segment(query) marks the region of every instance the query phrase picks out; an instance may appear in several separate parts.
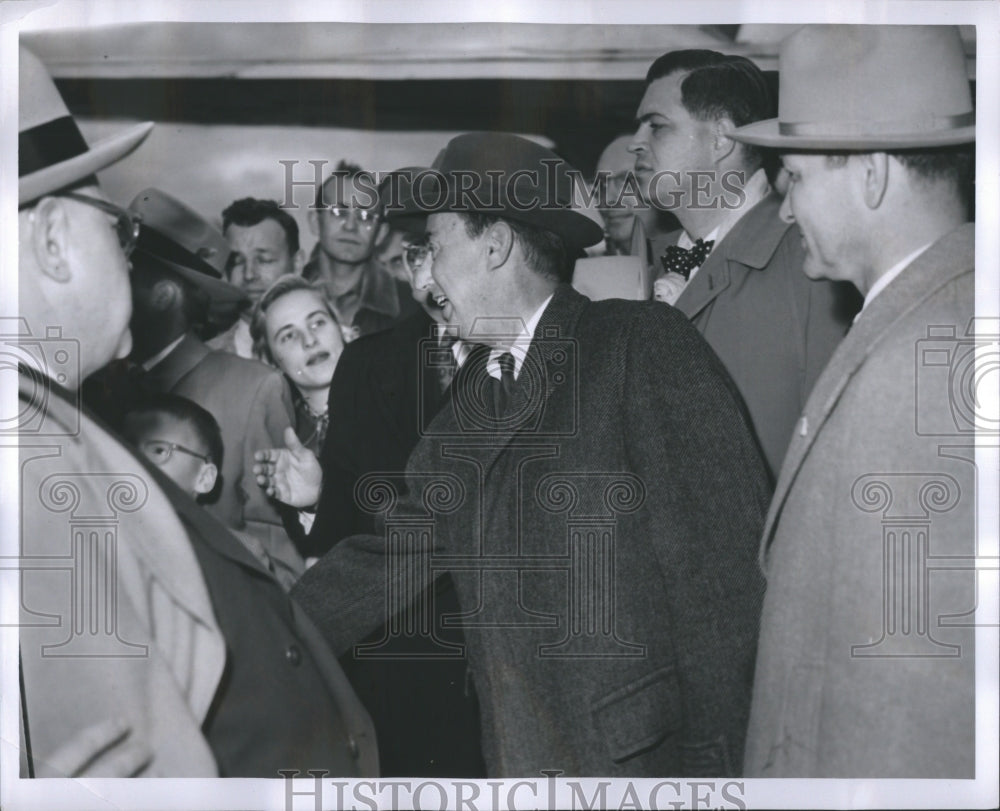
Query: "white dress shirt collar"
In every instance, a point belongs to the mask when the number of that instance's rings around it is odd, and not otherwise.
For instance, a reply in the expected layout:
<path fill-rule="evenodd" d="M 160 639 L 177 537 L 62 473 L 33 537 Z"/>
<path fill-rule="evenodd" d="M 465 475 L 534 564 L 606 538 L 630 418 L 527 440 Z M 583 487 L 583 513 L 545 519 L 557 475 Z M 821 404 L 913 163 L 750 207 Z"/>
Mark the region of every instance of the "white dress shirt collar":
<path fill-rule="evenodd" d="M 519 374 L 532 341 L 534 332 L 546 308 L 553 298 L 551 294 L 542 303 L 529 320 L 525 323 L 521 332 L 514 340 L 509 349 L 495 348 L 491 350 L 486 366 L 488 374 L 495 378 L 500 379 L 501 375 L 499 357 L 506 352 L 510 352 L 514 359 L 514 376 L 516 380 Z"/>

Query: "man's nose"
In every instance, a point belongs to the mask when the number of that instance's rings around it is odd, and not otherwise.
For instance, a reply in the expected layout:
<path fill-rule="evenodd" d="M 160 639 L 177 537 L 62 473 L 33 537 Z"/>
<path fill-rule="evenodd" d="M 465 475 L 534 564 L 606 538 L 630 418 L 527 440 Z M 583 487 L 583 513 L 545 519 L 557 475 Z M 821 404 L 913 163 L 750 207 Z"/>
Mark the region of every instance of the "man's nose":
<path fill-rule="evenodd" d="M 795 219 L 790 202 L 790 194 L 786 193 L 779 210 L 779 216 L 785 223 L 794 223 Z"/>
<path fill-rule="evenodd" d="M 244 263 L 244 279 L 247 281 L 257 281 L 260 277 L 260 273 L 256 261 L 251 260 Z"/>
<path fill-rule="evenodd" d="M 348 209 L 348 216 L 343 227 L 345 230 L 358 231 L 360 226 L 358 210 L 352 207 Z"/>

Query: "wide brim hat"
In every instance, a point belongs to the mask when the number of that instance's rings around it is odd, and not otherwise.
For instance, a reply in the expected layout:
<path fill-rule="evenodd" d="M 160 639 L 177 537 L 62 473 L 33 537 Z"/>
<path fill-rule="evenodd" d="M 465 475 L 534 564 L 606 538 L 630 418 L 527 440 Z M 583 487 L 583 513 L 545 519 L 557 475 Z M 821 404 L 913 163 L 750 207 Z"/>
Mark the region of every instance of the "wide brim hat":
<path fill-rule="evenodd" d="M 240 307 L 248 303 L 249 299 L 244 291 L 226 280 L 226 267 L 230 251 L 228 243 L 222 233 L 195 211 L 167 193 L 155 188 L 148 188 L 139 193 L 128 207 L 141 217 L 141 226 L 136 248 L 136 269 L 141 272 L 143 255 L 154 257 L 162 267 L 166 267 L 202 289 L 210 298 L 214 307 Z"/>
<path fill-rule="evenodd" d="M 929 148 L 963 144 L 975 141 L 975 120 L 964 49 L 957 26 L 806 25 L 786 39 L 781 46 L 779 56 L 779 117 L 740 127 L 731 133 L 732 139 L 754 145 L 791 150 L 862 151 Z"/>
<path fill-rule="evenodd" d="M 71 186 L 116 162 L 137 147 L 153 128 L 152 121 L 136 125 L 92 145 L 88 145 L 48 72 L 38 57 L 28 49 L 21 47 L 19 65 L 19 205 L 23 205 L 49 194 Z"/>
<path fill-rule="evenodd" d="M 603 239 L 603 229 L 593 218 L 586 215 L 579 207 L 580 191 L 577 185 L 579 174 L 567 162 L 545 147 L 522 137 L 503 133 L 478 132 L 459 135 L 452 139 L 435 161 L 432 168 L 411 174 L 407 203 L 398 216 L 412 216 L 443 212 L 464 212 L 494 215 L 547 230 L 561 237 L 571 252 L 579 251 Z"/>

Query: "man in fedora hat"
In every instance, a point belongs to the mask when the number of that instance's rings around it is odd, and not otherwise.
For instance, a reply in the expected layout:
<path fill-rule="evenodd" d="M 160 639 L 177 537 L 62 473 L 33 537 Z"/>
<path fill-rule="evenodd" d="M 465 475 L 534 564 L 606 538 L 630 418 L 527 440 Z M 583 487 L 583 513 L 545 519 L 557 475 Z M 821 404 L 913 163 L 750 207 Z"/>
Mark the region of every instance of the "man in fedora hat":
<path fill-rule="evenodd" d="M 859 303 L 849 286 L 805 278 L 801 272 L 803 253 L 798 229 L 778 218 L 780 199 L 769 186 L 762 150 L 733 141 L 729 136 L 735 127 L 771 116 L 773 103 L 765 77 L 751 60 L 707 50 L 684 50 L 665 53 L 647 71 L 646 90 L 637 113 L 639 123 L 630 150 L 634 153 L 637 176 L 652 207 L 674 212 L 683 228 L 652 242 L 651 249 L 661 275 L 654 283 L 654 298 L 671 304 L 687 316 L 716 352 L 738 386 L 772 475 L 776 477 L 796 420 L 813 384 L 846 330 Z"/>
<path fill-rule="evenodd" d="M 352 776 L 375 774 L 378 768 L 371 724 L 318 631 L 239 541 L 148 461 L 128 448 L 79 402 L 81 379 L 131 350 L 129 260 L 138 236 L 139 217 L 106 201 L 93 175 L 133 149 L 150 129 L 148 124 L 89 147 L 40 61 L 24 49 L 20 59 L 19 252 L 20 334 L 11 339 L 19 356 L 18 461 L 21 479 L 19 664 L 21 672 L 22 772 L 23 776 L 278 776 L 278 770 L 317 768 Z"/>
<path fill-rule="evenodd" d="M 798 423 L 778 481 L 760 552 L 768 581 L 746 757 L 747 776 L 869 778 L 972 778 L 975 773 L 975 662 L 973 645 L 975 472 L 973 451 L 976 399 L 975 364 L 973 226 L 966 210 L 974 121 L 963 47 L 957 29 L 948 26 L 805 26 L 781 44 L 779 117 L 740 128 L 731 135 L 739 141 L 779 149 L 790 183 L 781 214 L 801 228 L 806 253 L 804 271 L 810 277 L 850 281 L 864 297 L 864 307 L 817 382 Z"/>
<path fill-rule="evenodd" d="M 469 663 L 481 707 L 483 752 L 489 776 L 520 776 L 556 768 L 577 776 L 732 775 L 739 770 L 761 586 L 753 555 L 768 496 L 765 470 L 732 383 L 707 344 L 680 314 L 657 303 L 616 301 L 591 302 L 567 285 L 574 258 L 603 236 L 600 225 L 574 208 L 570 167 L 551 151 L 521 137 L 476 132 L 452 139 L 418 195 L 427 220 L 429 255 L 414 282 L 429 290 L 463 340 L 481 343 L 459 370 L 441 411 L 427 428 L 407 463 L 405 495 L 383 502 L 388 536 L 353 536 L 342 541 L 305 574 L 293 590 L 339 650 L 347 648 L 388 614 L 399 613 L 398 627 L 420 626 L 419 596 L 433 576 L 449 570 L 457 590 Z M 288 449 L 260 454 L 260 479 L 282 497 L 302 502 L 315 497 L 319 482 L 305 455 Z M 371 481 L 356 491 L 373 512 L 386 488 Z"/>
<path fill-rule="evenodd" d="M 170 392 L 189 398 L 212 413 L 222 429 L 224 449 L 219 492 L 205 502 L 205 508 L 242 537 L 254 553 L 272 566 L 278 579 L 287 587 L 304 571 L 304 561 L 289 536 L 279 509 L 255 483 L 252 471 L 254 451 L 280 442 L 294 415 L 289 388 L 281 373 L 255 360 L 243 358 L 226 351 L 210 349 L 195 333 L 209 305 L 217 308 L 246 301 L 244 292 L 224 279 L 219 269 L 201 257 L 207 254 L 221 257 L 223 265 L 230 248 L 221 233 L 185 204 L 154 187 L 139 193 L 129 207 L 142 217 L 143 227 L 133 261 L 133 359 L 144 367 L 143 387 L 159 392 Z"/>

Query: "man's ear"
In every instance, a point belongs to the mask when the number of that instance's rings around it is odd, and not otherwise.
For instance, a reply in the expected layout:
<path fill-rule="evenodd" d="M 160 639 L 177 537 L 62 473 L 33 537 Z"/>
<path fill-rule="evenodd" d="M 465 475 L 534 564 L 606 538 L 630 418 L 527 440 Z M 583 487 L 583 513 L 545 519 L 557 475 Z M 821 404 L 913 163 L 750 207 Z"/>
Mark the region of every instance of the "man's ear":
<path fill-rule="evenodd" d="M 29 221 L 32 226 L 30 238 L 31 246 L 38 268 L 53 281 L 60 283 L 68 283 L 72 277 L 69 259 L 69 235 L 70 223 L 66 205 L 64 201 L 54 197 L 44 197 L 29 214 Z"/>
<path fill-rule="evenodd" d="M 202 465 L 194 483 L 194 489 L 197 494 L 202 495 L 210 493 L 214 489 L 218 475 L 218 468 L 213 462 L 207 462 Z"/>
<path fill-rule="evenodd" d="M 150 298 L 150 304 L 155 311 L 162 312 L 168 311 L 174 307 L 175 303 L 180 301 L 182 294 L 180 286 L 178 283 L 170 279 L 160 279 L 154 285 L 151 291 Z"/>
<path fill-rule="evenodd" d="M 854 156 L 863 172 L 862 179 L 863 198 L 866 206 L 873 210 L 879 207 L 884 197 L 887 187 L 889 167 L 888 155 L 882 151 L 873 153 L 862 153 Z"/>
<path fill-rule="evenodd" d="M 494 223 L 486 230 L 484 237 L 489 269 L 494 269 L 502 266 L 507 262 L 513 248 L 514 240 L 514 233 L 510 225 L 501 220 Z"/>
<path fill-rule="evenodd" d="M 306 252 L 301 248 L 292 256 L 292 261 L 293 271 L 295 275 L 302 275 L 303 270 L 306 263 Z"/>
<path fill-rule="evenodd" d="M 734 123 L 725 116 L 715 121 L 712 127 L 712 145 L 714 158 L 717 163 L 722 161 L 733 153 L 737 146 L 737 142 L 729 137 L 730 133 L 735 129 Z"/>

